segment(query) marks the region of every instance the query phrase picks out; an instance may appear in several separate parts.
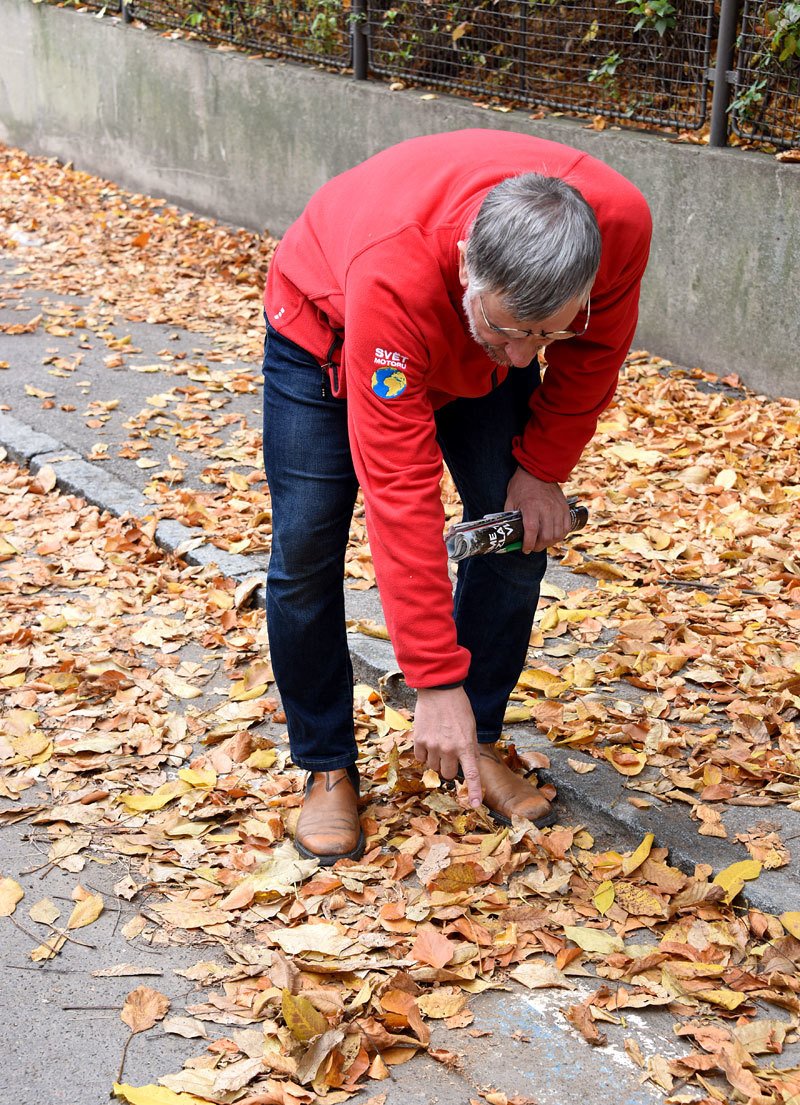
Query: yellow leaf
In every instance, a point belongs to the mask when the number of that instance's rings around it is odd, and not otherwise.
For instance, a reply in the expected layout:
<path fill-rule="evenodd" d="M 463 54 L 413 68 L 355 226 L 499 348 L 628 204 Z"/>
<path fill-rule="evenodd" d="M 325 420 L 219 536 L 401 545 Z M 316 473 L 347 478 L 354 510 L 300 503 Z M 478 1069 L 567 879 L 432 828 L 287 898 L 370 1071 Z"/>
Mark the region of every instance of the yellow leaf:
<path fill-rule="evenodd" d="M 741 992 L 734 991 L 727 989 L 713 989 L 709 990 L 697 991 L 694 996 L 698 997 L 712 1004 L 721 1006 L 726 1009 L 732 1011 L 738 1008 L 741 1004 L 747 1000 L 747 995 Z"/>
<path fill-rule="evenodd" d="M 15 763 L 24 760 L 29 760 L 33 763 L 43 762 L 42 757 L 47 759 L 52 755 L 53 745 L 47 736 L 38 729 L 32 729 L 19 736 L 11 736 L 11 742 L 15 755 Z"/>
<path fill-rule="evenodd" d="M 41 681 L 46 683 L 57 691 L 64 691 L 76 688 L 79 684 L 79 679 L 74 673 L 68 672 L 52 672 L 41 677 Z"/>
<path fill-rule="evenodd" d="M 800 939 L 800 912 L 794 911 L 792 912 L 785 912 L 781 914 L 779 918 L 784 928 L 793 936 L 797 939 Z"/>
<path fill-rule="evenodd" d="M 273 766 L 276 760 L 277 753 L 275 749 L 256 749 L 246 760 L 247 766 L 255 770 L 266 770 Z"/>
<path fill-rule="evenodd" d="M 572 570 L 575 574 L 585 574 L 597 578 L 608 580 L 619 580 L 628 578 L 625 570 L 612 563 L 596 559 L 589 559 L 575 566 Z"/>
<path fill-rule="evenodd" d="M 737 478 L 736 472 L 732 469 L 724 469 L 717 474 L 714 481 L 714 485 L 727 490 L 731 489 L 735 486 Z"/>
<path fill-rule="evenodd" d="M 618 936 L 605 931 L 577 926 L 565 926 L 565 935 L 583 950 L 592 953 L 604 955 L 624 950 L 624 943 Z"/>
<path fill-rule="evenodd" d="M 67 923 L 67 928 L 71 930 L 87 926 L 97 920 L 104 908 L 104 904 L 102 896 L 98 894 L 91 894 L 77 902 Z"/>
<path fill-rule="evenodd" d="M 647 762 L 646 754 L 631 747 L 617 745 L 604 748 L 604 754 L 606 758 L 619 773 L 629 777 L 636 776 L 642 772 Z"/>
<path fill-rule="evenodd" d="M 609 879 L 600 884 L 593 898 L 593 902 L 599 913 L 604 916 L 615 900 L 615 892 L 613 884 Z"/>
<path fill-rule="evenodd" d="M 540 691 L 547 698 L 554 698 L 569 688 L 570 684 L 559 676 L 541 669 L 527 669 L 521 673 L 517 685 L 525 689 Z"/>
<path fill-rule="evenodd" d="M 183 700 L 197 698 L 203 693 L 199 688 L 182 679 L 170 670 L 166 670 L 161 673 L 161 681 L 167 690 L 176 697 Z"/>
<path fill-rule="evenodd" d="M 523 722 L 529 722 L 531 719 L 531 712 L 530 707 L 514 705 L 506 708 L 502 724 L 507 725 Z"/>
<path fill-rule="evenodd" d="M 377 639 L 390 640 L 389 634 L 386 626 L 367 619 L 361 619 L 355 622 L 355 627 L 360 633 Z"/>
<path fill-rule="evenodd" d="M 623 874 L 628 875 L 634 871 L 646 860 L 650 853 L 654 840 L 654 835 L 648 832 L 640 844 L 630 856 L 624 858 L 622 865 Z"/>
<path fill-rule="evenodd" d="M 593 663 L 585 659 L 577 658 L 563 673 L 566 679 L 571 668 L 571 681 L 574 686 L 578 688 L 584 689 L 592 687 L 596 680 L 596 674 Z"/>
<path fill-rule="evenodd" d="M 413 729 L 413 723 L 397 711 L 386 705 L 384 712 L 384 719 L 391 730 L 407 731 Z"/>
<path fill-rule="evenodd" d="M 632 916 L 661 917 L 665 915 L 665 908 L 660 899 L 646 888 L 623 882 L 618 882 L 615 887 L 617 904 Z"/>
<path fill-rule="evenodd" d="M 127 1084 L 113 1083 L 113 1094 L 131 1105 L 209 1105 L 208 1100 L 188 1093 L 177 1093 L 165 1087 L 151 1084 L 146 1086 L 136 1087 Z"/>
<path fill-rule="evenodd" d="M 11 559 L 17 555 L 18 550 L 4 538 L 0 537 L 0 561 L 5 561 Z"/>
<path fill-rule="evenodd" d="M 0 917 L 6 917 L 13 914 L 18 903 L 24 897 L 24 891 L 20 884 L 8 877 L 4 877 L 0 879 Z"/>
<path fill-rule="evenodd" d="M 241 492 L 246 492 L 251 488 L 247 478 L 243 474 L 233 471 L 228 473 L 228 482 L 234 490 Z"/>
<path fill-rule="evenodd" d="M 170 802 L 187 793 L 192 789 L 189 784 L 181 780 L 174 780 L 163 785 L 150 795 L 120 794 L 117 800 L 133 812 L 147 812 L 161 809 Z"/>
<path fill-rule="evenodd" d="M 202 769 L 183 768 L 178 771 L 178 776 L 183 782 L 188 783 L 190 787 L 201 789 L 213 789 L 217 782 L 217 772 L 211 767 Z"/>
<path fill-rule="evenodd" d="M 30 953 L 30 957 L 33 962 L 38 962 L 54 958 L 59 952 L 66 942 L 66 936 L 61 935 L 59 936 L 53 936 L 47 941 L 35 949 Z"/>
<path fill-rule="evenodd" d="M 742 889 L 745 881 L 750 881 L 756 879 L 762 871 L 762 863 L 752 860 L 740 861 L 731 865 L 720 872 L 713 880 L 714 884 L 722 886 L 726 893 L 724 900 L 727 905 L 735 898 Z"/>
<path fill-rule="evenodd" d="M 628 463 L 634 462 L 649 466 L 654 465 L 663 459 L 663 454 L 657 451 L 639 447 L 631 444 L 623 443 L 610 446 L 605 451 Z"/>
<path fill-rule="evenodd" d="M 248 685 L 245 679 L 232 683 L 229 696 L 232 701 L 250 701 L 261 697 L 265 695 L 269 684 L 264 683 L 253 686 Z"/>
<path fill-rule="evenodd" d="M 285 1023 L 297 1040 L 305 1043 L 325 1032 L 329 1026 L 327 1019 L 315 1008 L 309 999 L 301 996 L 294 997 L 288 989 L 283 989 L 282 994 L 282 1010 Z"/>

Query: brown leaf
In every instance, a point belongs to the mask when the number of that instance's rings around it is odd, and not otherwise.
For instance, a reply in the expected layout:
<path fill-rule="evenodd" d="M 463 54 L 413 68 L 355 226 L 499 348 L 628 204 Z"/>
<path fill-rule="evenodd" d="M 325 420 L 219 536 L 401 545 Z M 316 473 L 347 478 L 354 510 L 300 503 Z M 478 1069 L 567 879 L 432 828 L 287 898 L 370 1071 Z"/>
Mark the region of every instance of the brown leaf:
<path fill-rule="evenodd" d="M 452 958 L 456 949 L 456 945 L 432 926 L 428 925 L 422 927 L 411 949 L 410 954 L 417 962 L 427 964 L 435 968 L 443 968 Z"/>
<path fill-rule="evenodd" d="M 607 1042 L 607 1037 L 597 1029 L 589 1004 L 585 1002 L 580 1004 L 571 1006 L 564 1013 L 566 1018 L 583 1036 L 592 1046 L 604 1046 Z"/>
<path fill-rule="evenodd" d="M 153 1027 L 156 1023 L 164 1018 L 170 1007 L 170 1000 L 163 994 L 147 986 L 140 986 L 127 995 L 120 1016 L 124 1023 L 128 1025 L 133 1033 L 141 1032 Z"/>

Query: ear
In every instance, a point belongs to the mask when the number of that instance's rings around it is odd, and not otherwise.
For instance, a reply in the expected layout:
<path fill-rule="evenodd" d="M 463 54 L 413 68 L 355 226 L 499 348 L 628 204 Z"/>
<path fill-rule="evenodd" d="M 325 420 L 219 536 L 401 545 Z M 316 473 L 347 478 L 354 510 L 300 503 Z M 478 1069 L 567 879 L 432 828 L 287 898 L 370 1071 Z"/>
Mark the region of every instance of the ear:
<path fill-rule="evenodd" d="M 466 251 L 467 245 L 466 241 L 460 240 L 457 244 L 459 255 L 459 278 L 463 288 L 466 289 L 469 283 L 466 260 Z"/>

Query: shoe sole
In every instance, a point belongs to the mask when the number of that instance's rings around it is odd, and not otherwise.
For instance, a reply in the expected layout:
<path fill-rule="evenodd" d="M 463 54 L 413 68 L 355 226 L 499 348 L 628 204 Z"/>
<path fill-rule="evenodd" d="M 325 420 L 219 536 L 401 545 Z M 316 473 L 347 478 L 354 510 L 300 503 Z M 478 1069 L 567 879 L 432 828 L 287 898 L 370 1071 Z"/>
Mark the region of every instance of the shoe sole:
<path fill-rule="evenodd" d="M 556 809 L 551 806 L 550 810 L 545 814 L 530 822 L 538 829 L 547 828 L 557 823 L 559 815 Z M 513 828 L 513 821 L 507 815 L 484 804 L 484 807 L 493 821 L 505 827 Z M 455 789 L 455 782 L 464 782 L 463 772 L 459 768 L 459 772 L 455 779 L 442 779 L 444 785 L 449 789 Z"/>
<path fill-rule="evenodd" d="M 299 854 L 304 858 L 317 860 L 321 866 L 325 867 L 332 866 L 338 861 L 343 859 L 354 860 L 360 859 L 365 850 L 365 837 L 362 829 L 356 847 L 351 851 L 346 853 L 318 854 L 306 848 L 302 843 L 295 839 L 294 845 Z"/>

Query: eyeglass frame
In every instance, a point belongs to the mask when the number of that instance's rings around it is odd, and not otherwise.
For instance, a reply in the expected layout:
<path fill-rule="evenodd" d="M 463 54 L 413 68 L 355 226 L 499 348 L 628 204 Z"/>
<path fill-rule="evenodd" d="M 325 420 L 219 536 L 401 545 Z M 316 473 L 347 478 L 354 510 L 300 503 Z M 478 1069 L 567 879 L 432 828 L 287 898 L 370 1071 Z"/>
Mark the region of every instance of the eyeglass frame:
<path fill-rule="evenodd" d="M 591 296 L 587 298 L 586 310 L 587 312 L 586 323 L 581 331 L 571 331 L 567 330 L 537 333 L 531 330 L 509 327 L 500 327 L 490 322 L 486 316 L 482 295 L 478 295 L 479 304 L 484 322 L 488 329 L 496 333 L 510 336 L 512 340 L 522 340 L 533 337 L 546 342 L 570 339 L 583 336 L 588 329 L 591 313 Z"/>

